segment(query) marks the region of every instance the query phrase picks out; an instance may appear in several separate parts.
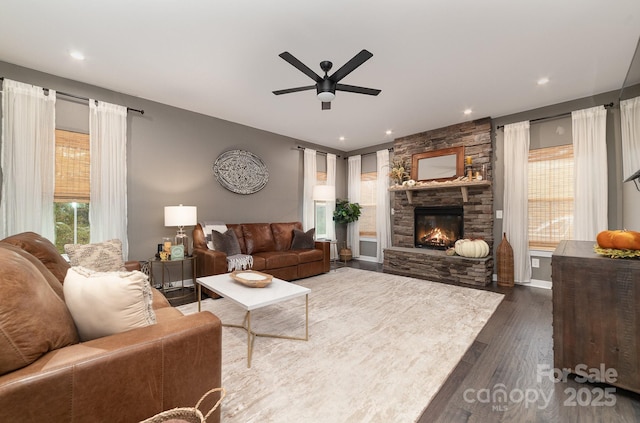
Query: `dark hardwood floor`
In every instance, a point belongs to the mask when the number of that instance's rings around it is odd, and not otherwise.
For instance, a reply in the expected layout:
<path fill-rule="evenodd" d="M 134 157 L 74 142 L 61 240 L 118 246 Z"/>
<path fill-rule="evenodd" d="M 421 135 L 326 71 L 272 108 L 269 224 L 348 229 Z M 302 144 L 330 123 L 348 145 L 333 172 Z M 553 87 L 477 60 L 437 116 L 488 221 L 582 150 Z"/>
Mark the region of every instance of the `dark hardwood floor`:
<path fill-rule="evenodd" d="M 495 283 L 484 289 L 505 294 L 504 299 L 463 358 L 428 405 L 417 423 L 443 422 L 640 422 L 640 395 L 604 384 L 580 383 L 569 375 L 566 380 L 555 383 L 546 374 L 553 369 L 552 314 L 552 294 L 550 290 L 517 286 L 510 288 L 497 287 Z M 382 271 L 382 265 L 353 260 L 347 266 L 374 271 Z"/>

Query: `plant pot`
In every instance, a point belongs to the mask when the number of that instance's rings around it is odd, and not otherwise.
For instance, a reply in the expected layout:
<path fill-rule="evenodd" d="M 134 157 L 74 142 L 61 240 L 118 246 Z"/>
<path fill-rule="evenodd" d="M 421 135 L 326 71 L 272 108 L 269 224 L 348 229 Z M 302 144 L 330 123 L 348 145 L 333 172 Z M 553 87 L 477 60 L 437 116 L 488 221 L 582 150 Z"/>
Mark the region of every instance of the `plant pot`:
<path fill-rule="evenodd" d="M 352 253 L 351 249 L 347 248 L 341 248 L 339 252 L 339 256 L 340 260 L 345 262 L 348 261 L 352 260 Z"/>

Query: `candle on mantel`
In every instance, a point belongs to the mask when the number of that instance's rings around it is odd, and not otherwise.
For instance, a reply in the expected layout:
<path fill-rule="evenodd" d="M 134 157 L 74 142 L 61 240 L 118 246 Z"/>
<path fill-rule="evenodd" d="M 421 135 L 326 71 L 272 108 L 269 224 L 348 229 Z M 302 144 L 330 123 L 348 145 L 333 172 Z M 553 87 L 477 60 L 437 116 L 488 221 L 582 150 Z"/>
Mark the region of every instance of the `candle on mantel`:
<path fill-rule="evenodd" d="M 471 165 L 472 163 L 472 157 L 470 156 L 466 156 L 466 163 L 467 165 Z"/>

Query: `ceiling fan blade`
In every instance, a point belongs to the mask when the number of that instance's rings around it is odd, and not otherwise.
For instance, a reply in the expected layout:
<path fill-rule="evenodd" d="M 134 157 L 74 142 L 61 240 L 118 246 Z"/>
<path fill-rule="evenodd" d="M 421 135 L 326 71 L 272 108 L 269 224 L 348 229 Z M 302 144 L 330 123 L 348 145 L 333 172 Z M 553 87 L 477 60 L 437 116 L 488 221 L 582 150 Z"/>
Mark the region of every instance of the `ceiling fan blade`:
<path fill-rule="evenodd" d="M 330 110 L 331 108 L 331 102 L 322 102 L 322 110 Z"/>
<path fill-rule="evenodd" d="M 279 90 L 273 91 L 273 94 L 278 95 L 309 90 L 314 89 L 317 87 L 314 85 L 310 85 L 312 86 L 307 86 L 294 88 Z"/>
<path fill-rule="evenodd" d="M 285 51 L 279 55 L 283 59 L 289 63 L 308 76 L 315 81 L 318 82 L 322 81 L 322 78 L 313 71 L 299 60 L 289 53 Z"/>
<path fill-rule="evenodd" d="M 369 95 L 376 96 L 381 92 L 381 90 L 362 87 L 350 85 L 340 84 L 336 84 L 336 90 L 356 93 Z"/>
<path fill-rule="evenodd" d="M 330 79 L 335 82 L 337 82 L 341 80 L 358 67 L 374 55 L 368 51 L 364 49 L 355 56 L 339 69 L 330 76 Z"/>

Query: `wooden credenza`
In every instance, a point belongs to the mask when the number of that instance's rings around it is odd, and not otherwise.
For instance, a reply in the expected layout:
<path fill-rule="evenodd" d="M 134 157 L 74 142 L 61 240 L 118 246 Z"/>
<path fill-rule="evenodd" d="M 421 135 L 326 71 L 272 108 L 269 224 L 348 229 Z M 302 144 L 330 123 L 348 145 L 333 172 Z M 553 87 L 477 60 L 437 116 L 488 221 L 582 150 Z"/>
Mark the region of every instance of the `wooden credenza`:
<path fill-rule="evenodd" d="M 629 390 L 640 393 L 640 259 L 612 259 L 598 255 L 593 251 L 594 241 L 561 241 L 552 257 L 553 329 L 554 367 L 574 369 L 579 365 L 597 368 L 616 369 L 618 380 L 610 384 Z"/>

